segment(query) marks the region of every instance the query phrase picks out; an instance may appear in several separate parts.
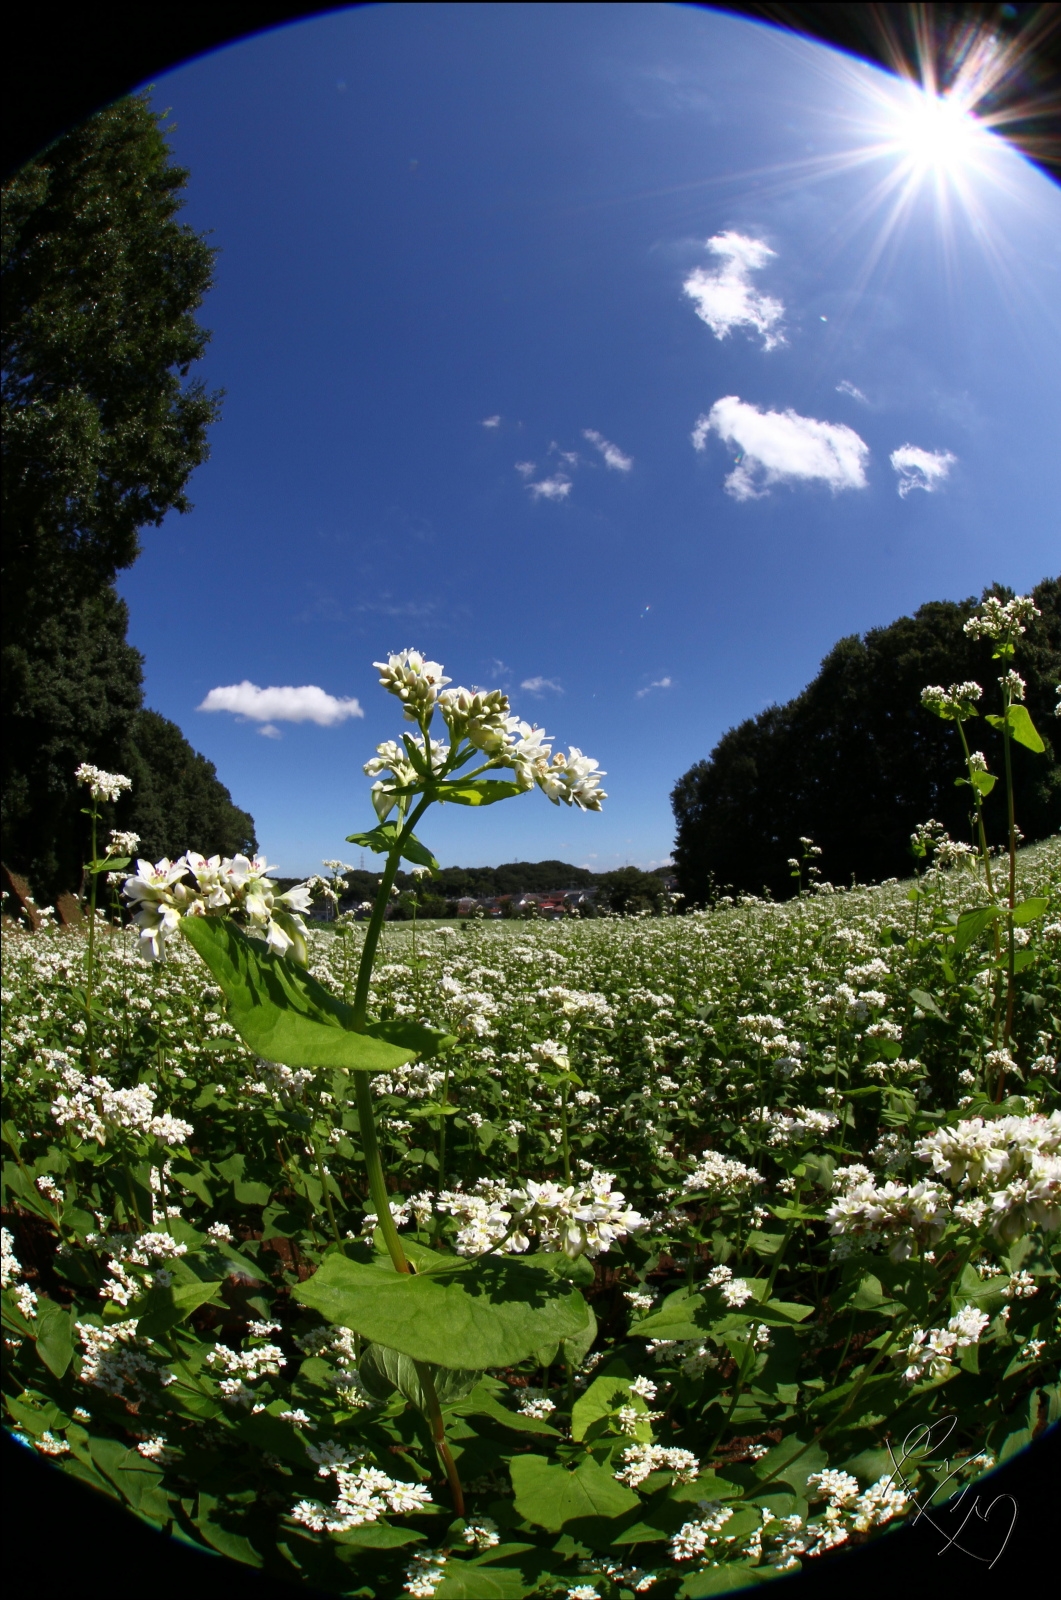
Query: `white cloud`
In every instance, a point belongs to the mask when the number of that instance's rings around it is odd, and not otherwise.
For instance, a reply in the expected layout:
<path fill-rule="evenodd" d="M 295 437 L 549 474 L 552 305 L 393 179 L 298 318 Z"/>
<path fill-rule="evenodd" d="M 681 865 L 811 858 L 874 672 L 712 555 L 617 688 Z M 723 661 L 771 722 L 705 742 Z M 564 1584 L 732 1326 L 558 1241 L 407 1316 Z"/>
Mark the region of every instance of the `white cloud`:
<path fill-rule="evenodd" d="M 572 486 L 570 480 L 561 473 L 557 473 L 552 476 L 534 483 L 528 483 L 527 486 L 535 499 L 564 500 L 570 492 Z"/>
<path fill-rule="evenodd" d="M 868 403 L 867 398 L 863 392 L 849 380 L 845 379 L 836 385 L 836 391 L 847 395 L 863 403 Z"/>
<path fill-rule="evenodd" d="M 499 427 L 501 422 L 501 417 L 499 413 L 495 415 L 482 419 L 481 425 L 487 429 L 495 429 Z"/>
<path fill-rule="evenodd" d="M 515 462 L 515 467 L 518 472 L 526 478 L 530 476 L 536 469 L 536 463 L 528 461 Z"/>
<path fill-rule="evenodd" d="M 261 731 L 269 737 L 279 737 L 278 731 L 268 732 L 274 721 L 304 722 L 310 721 L 322 726 L 333 726 L 351 717 L 363 717 L 364 713 L 356 698 L 338 698 L 313 685 L 260 687 L 244 679 L 240 684 L 216 687 L 210 691 L 197 709 L 201 711 L 228 711 L 245 718 L 267 724 Z"/>
<path fill-rule="evenodd" d="M 538 675 L 522 681 L 519 687 L 539 696 L 543 690 L 550 690 L 560 694 L 564 692 L 559 681 Z"/>
<path fill-rule="evenodd" d="M 890 454 L 890 463 L 899 476 L 898 493 L 903 499 L 916 488 L 931 493 L 944 482 L 957 458 L 948 451 L 930 452 L 907 443 Z"/>
<path fill-rule="evenodd" d="M 653 682 L 647 686 L 636 691 L 636 698 L 643 698 L 656 689 L 667 689 L 671 687 L 673 681 L 670 676 L 665 676 L 658 680 Z"/>
<path fill-rule="evenodd" d="M 583 436 L 595 446 L 602 456 L 607 467 L 623 472 L 629 472 L 633 465 L 633 458 L 626 455 L 620 448 L 603 437 L 596 429 L 583 429 Z"/>
<path fill-rule="evenodd" d="M 709 414 L 699 417 L 691 438 L 696 450 L 703 450 L 710 431 L 739 450 L 737 464 L 725 480 L 726 491 L 739 501 L 762 497 L 774 483 L 801 481 L 825 481 L 833 491 L 866 487 L 865 467 L 869 454 L 868 446 L 852 428 L 804 417 L 790 409 L 784 412 L 763 411 L 731 395 L 716 402 Z"/>
<path fill-rule="evenodd" d="M 266 723 L 257 729 L 260 735 L 273 739 L 279 739 L 283 737 L 280 731 L 273 723 Z"/>
<path fill-rule="evenodd" d="M 760 335 L 764 350 L 770 350 L 786 342 L 780 326 L 785 311 L 782 301 L 755 292 L 750 279 L 751 272 L 761 269 L 776 254 L 764 243 L 733 232 L 725 232 L 706 241 L 706 247 L 722 261 L 716 272 L 697 267 L 683 283 L 684 293 L 694 301 L 698 315 L 719 339 L 724 339 L 733 327 L 748 327 Z"/>

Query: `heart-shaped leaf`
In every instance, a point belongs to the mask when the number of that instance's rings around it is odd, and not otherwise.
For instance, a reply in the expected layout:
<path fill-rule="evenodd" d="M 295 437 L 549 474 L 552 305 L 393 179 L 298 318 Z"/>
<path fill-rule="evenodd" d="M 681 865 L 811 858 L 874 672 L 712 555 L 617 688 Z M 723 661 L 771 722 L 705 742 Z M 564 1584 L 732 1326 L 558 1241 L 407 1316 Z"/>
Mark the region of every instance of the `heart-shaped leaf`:
<path fill-rule="evenodd" d="M 588 1305 L 576 1288 L 562 1292 L 562 1284 L 548 1271 L 496 1255 L 472 1261 L 454 1258 L 451 1269 L 402 1274 L 380 1265 L 365 1265 L 333 1252 L 310 1279 L 293 1290 L 297 1300 L 318 1310 L 328 1321 L 349 1327 L 367 1338 L 413 1358 L 447 1368 L 484 1369 L 510 1366 L 528 1357 L 545 1343 L 579 1333 L 588 1320 Z"/>
<path fill-rule="evenodd" d="M 389 854 L 393 849 L 401 831 L 395 822 L 385 822 L 370 831 L 347 836 L 347 841 L 381 854 Z M 408 834 L 401 842 L 401 856 L 405 859 L 435 871 L 439 870 L 439 863 L 430 851 L 412 834 Z"/>
<path fill-rule="evenodd" d="M 353 1009 L 332 995 L 304 969 L 269 950 L 261 941 L 249 939 L 227 919 L 185 916 L 180 924 L 183 932 L 204 961 L 229 1000 L 229 1019 L 247 1045 L 264 1059 L 292 1067 L 323 1068 L 385 1072 L 414 1059 L 432 1056 L 450 1037 L 424 1025 L 404 1020 L 369 1024 L 362 1030 L 355 1029 Z"/>
<path fill-rule="evenodd" d="M 602 1466 L 591 1456 L 586 1456 L 573 1473 L 563 1466 L 553 1464 L 547 1457 L 530 1454 L 516 1456 L 511 1460 L 510 1471 L 515 1494 L 515 1506 L 520 1515 L 551 1532 L 559 1532 L 565 1523 L 582 1518 L 598 1517 L 611 1519 L 622 1515 L 639 1504 L 637 1495 L 616 1480 L 612 1472 Z"/>
<path fill-rule="evenodd" d="M 468 780 L 463 782 L 455 781 L 439 784 L 436 791 L 438 800 L 472 806 L 488 805 L 526 792 L 519 784 L 510 781 L 490 780 Z"/>

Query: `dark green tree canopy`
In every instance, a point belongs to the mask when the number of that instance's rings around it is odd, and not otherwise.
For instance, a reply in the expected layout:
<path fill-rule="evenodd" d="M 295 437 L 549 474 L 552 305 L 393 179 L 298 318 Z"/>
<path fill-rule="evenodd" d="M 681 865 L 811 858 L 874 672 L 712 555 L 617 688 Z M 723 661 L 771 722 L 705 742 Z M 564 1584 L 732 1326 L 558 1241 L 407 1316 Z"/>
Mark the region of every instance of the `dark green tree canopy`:
<path fill-rule="evenodd" d="M 2 800 L 4 860 L 28 877 L 39 899 L 77 886 L 88 845 L 74 770 L 83 760 L 131 775 L 135 784 L 110 821 L 141 833 L 143 853 L 155 858 L 191 847 L 209 853 L 254 847 L 253 820 L 233 803 L 211 764 L 191 749 L 175 725 L 142 708 L 142 657 L 126 640 L 127 610 L 112 586 L 116 572 L 136 560 L 139 529 L 187 508 L 186 480 L 207 453 L 207 430 L 220 401 L 188 374 L 210 338 L 194 317 L 211 282 L 214 252 L 199 235 L 176 219 L 188 173 L 170 162 L 165 136 L 144 97 L 119 101 L 62 137 L 4 186 L 2 213 L 2 397 L 3 455 Z"/>
<path fill-rule="evenodd" d="M 253 854 L 257 848 L 253 818 L 234 804 L 229 791 L 218 779 L 215 766 L 192 748 L 177 725 L 153 711 L 142 709 L 131 723 L 122 770 L 133 779 L 133 788 L 118 807 L 122 825 L 141 835 L 141 854 L 155 860 L 167 855 L 172 859 L 188 848 L 207 855 Z"/>
<path fill-rule="evenodd" d="M 53 601 L 54 592 L 79 596 L 92 592 L 137 557 L 137 530 L 189 505 L 183 493 L 190 473 L 207 455 L 206 431 L 219 405 L 189 373 L 210 336 L 193 317 L 211 283 L 214 252 L 196 232 L 176 220 L 187 172 L 169 161 L 168 145 L 145 97 L 121 100 L 65 135 L 4 187 L 2 229 L 3 574 L 9 600 L 6 639 Z"/>
<path fill-rule="evenodd" d="M 810 835 L 822 849 L 822 875 L 835 882 L 873 881 L 910 872 L 909 835 L 917 824 L 934 817 L 956 838 L 970 839 L 968 790 L 954 786 L 963 769 L 957 732 L 922 707 L 919 696 L 924 686 L 973 679 L 985 688 L 982 710 L 997 711 L 999 663 L 992 661 L 990 641 L 970 639 L 962 629 L 978 602 L 931 602 L 890 625 L 838 641 L 803 694 L 727 731 L 710 755 L 682 776 L 671 795 L 678 833 L 674 854 L 680 888 L 690 902 L 700 903 L 728 887 L 785 897 L 795 889 L 787 860 L 799 854 L 798 838 Z M 1013 753 L 1018 823 L 1028 840 L 1045 837 L 1061 827 L 1061 768 L 1057 722 L 1053 715 L 1061 672 L 1061 581 L 1049 579 L 1032 591 L 1041 613 L 1018 645 L 1016 668 L 1027 681 L 1027 706 L 1048 750 L 1041 756 L 1015 745 Z M 994 772 L 1001 772 L 1001 736 L 979 719 L 966 725 L 971 747 L 984 749 Z M 991 840 L 1004 838 L 1004 785 L 998 785 L 984 808 Z"/>

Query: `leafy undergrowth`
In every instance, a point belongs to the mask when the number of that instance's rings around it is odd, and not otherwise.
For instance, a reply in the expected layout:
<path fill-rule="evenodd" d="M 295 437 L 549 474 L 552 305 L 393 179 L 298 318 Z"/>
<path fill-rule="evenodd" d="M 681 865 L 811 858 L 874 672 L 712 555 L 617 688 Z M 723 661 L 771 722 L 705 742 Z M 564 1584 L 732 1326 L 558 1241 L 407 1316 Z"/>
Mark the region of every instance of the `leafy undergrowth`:
<path fill-rule="evenodd" d="M 394 1273 L 368 1199 L 358 1114 L 348 1072 L 266 1065 L 238 1037 L 212 974 L 182 939 L 165 966 L 146 966 L 130 933 L 100 933 L 89 1052 L 82 935 L 71 931 L 5 935 L 4 1308 L 8 1425 L 67 1472 L 184 1539 L 277 1574 L 345 1593 L 453 1597 L 708 1595 L 787 1571 L 894 1523 L 939 1485 L 946 1494 L 1019 1449 L 1057 1415 L 1058 1076 L 1061 843 L 1054 841 L 1019 855 L 1013 1029 L 1007 1050 L 996 1050 L 1004 988 L 987 896 L 961 864 L 909 884 L 807 894 L 782 906 L 751 900 L 681 917 L 385 929 L 368 1008 L 379 1021 L 426 1020 L 457 1040 L 450 1050 L 372 1077 L 383 1163 L 412 1279 Z M 310 934 L 310 973 L 337 997 L 351 994 L 364 928 Z M 432 1392 L 467 1503 L 458 1517 L 432 1432 Z"/>

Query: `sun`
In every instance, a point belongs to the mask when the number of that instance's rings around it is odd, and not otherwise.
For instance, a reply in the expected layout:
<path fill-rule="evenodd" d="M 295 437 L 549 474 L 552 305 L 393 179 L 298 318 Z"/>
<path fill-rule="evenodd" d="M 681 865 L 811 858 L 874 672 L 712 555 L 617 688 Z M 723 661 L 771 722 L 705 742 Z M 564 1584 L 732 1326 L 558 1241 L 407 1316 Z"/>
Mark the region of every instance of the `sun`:
<path fill-rule="evenodd" d="M 983 155 L 987 132 L 960 96 L 914 90 L 906 104 L 896 106 L 893 138 L 895 153 L 905 159 L 913 173 L 926 174 L 933 172 L 942 175 L 977 162 Z"/>

